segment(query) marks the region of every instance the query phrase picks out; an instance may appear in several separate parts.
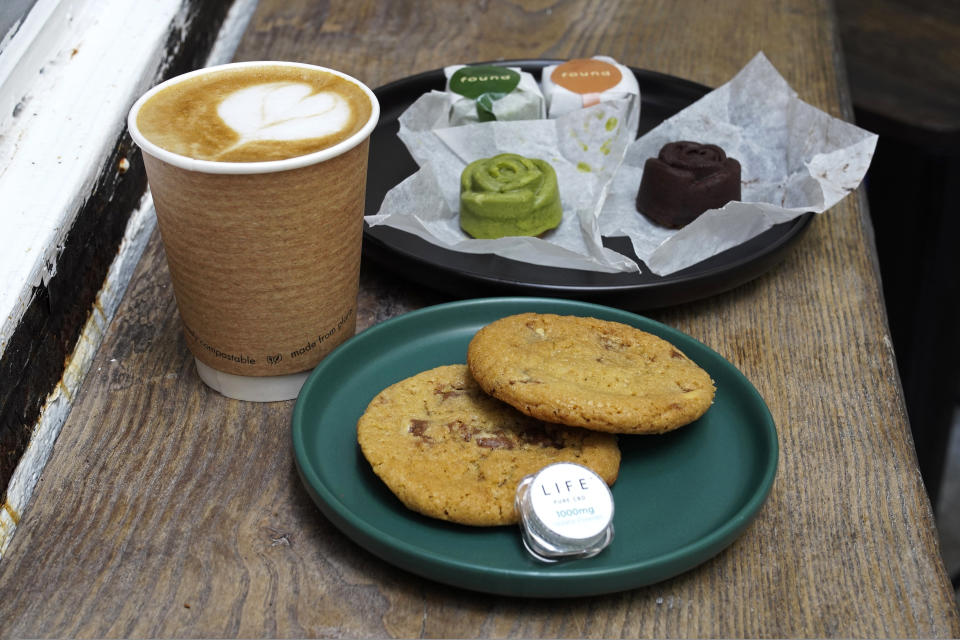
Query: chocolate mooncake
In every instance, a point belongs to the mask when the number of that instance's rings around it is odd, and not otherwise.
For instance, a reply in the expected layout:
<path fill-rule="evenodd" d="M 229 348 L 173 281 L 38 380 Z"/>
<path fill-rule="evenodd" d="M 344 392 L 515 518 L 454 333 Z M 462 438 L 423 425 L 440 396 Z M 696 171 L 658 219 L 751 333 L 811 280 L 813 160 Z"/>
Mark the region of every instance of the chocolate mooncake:
<path fill-rule="evenodd" d="M 731 201 L 741 200 L 741 167 L 737 160 L 728 157 L 719 146 L 686 141 L 678 141 L 664 145 L 656 158 L 649 158 L 645 164 L 637 198 L 637 210 L 652 221 L 667 228 L 680 228 L 688 224 L 709 209 L 719 208 Z"/>

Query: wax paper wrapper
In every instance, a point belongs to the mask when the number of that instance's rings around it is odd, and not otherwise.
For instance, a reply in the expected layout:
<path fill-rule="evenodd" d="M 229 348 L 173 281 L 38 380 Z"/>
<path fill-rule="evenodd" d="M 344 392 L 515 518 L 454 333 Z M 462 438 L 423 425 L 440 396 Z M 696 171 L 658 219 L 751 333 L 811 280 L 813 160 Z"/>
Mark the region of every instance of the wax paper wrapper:
<path fill-rule="evenodd" d="M 602 236 L 628 236 L 638 257 L 657 275 L 668 275 L 749 240 L 772 226 L 808 212 L 824 212 L 860 184 L 872 157 L 878 136 L 818 110 L 801 100 L 761 52 L 728 82 L 629 144 L 623 123 L 630 107 L 628 100 L 604 103 L 551 120 L 479 123 L 447 129 L 447 100 L 441 92 L 427 93 L 401 115 L 399 135 L 421 169 L 387 193 L 378 215 L 365 217 L 369 225 L 385 224 L 415 234 L 434 244 L 457 251 L 495 254 L 535 264 L 607 272 L 640 270 L 636 262 L 602 246 Z M 512 237 L 495 240 L 474 240 L 458 228 L 459 175 L 469 161 L 509 151 L 549 161 L 557 171 L 565 218 L 559 227 L 538 238 Z M 717 144 L 742 165 L 742 200 L 707 212 L 679 231 L 658 227 L 637 212 L 635 202 L 645 160 L 656 155 L 664 144 L 679 140 Z"/>
<path fill-rule="evenodd" d="M 382 223 L 412 233 L 438 246 L 467 253 L 493 253 L 513 259 L 541 265 L 610 272 L 639 270 L 634 261 L 602 245 L 598 219 L 609 185 L 630 140 L 626 124 L 631 106 L 629 99 L 606 102 L 553 119 L 514 121 L 495 121 L 447 127 L 449 100 L 443 92 L 429 92 L 420 97 L 399 117 L 399 136 L 421 169 L 388 192 L 377 215 L 364 218 L 371 227 Z M 469 162 L 507 152 L 548 161 L 556 171 L 564 218 L 558 227 L 536 237 L 514 236 L 497 239 L 473 239 L 459 228 L 459 193 L 461 172 Z"/>
<path fill-rule="evenodd" d="M 570 61 L 566 63 L 546 66 L 543 70 L 541 83 L 549 117 L 553 118 L 577 109 L 581 109 L 584 105 L 618 99 L 632 99 L 635 106 L 627 117 L 628 128 L 631 133 L 631 139 L 636 137 L 639 122 L 640 102 L 640 89 L 634 73 L 626 66 L 607 56 L 598 55 L 589 59 L 603 62 L 615 68 L 621 75 L 619 81 L 597 93 L 576 93 L 553 81 L 552 76 L 557 69 L 578 61 Z"/>
<path fill-rule="evenodd" d="M 538 84 L 532 75 L 517 67 L 506 67 L 519 75 L 519 81 L 516 87 L 504 96 L 491 102 L 492 113 L 496 120 L 503 121 L 538 119 L 545 117 L 545 100 Z M 447 80 L 446 94 L 449 102 L 449 126 L 454 126 L 479 122 L 477 99 L 467 97 L 451 90 L 450 79 L 456 71 L 469 67 L 465 65 L 452 65 L 444 68 L 444 73 Z M 489 68 L 490 64 L 479 68 Z"/>
<path fill-rule="evenodd" d="M 744 242 L 779 223 L 786 222 L 807 212 L 823 213 L 859 185 L 869 166 L 878 136 L 829 115 L 800 100 L 762 52 L 752 59 L 733 79 L 640 137 L 629 147 L 609 189 L 599 220 L 602 236 L 629 236 L 635 251 L 651 271 L 659 275 L 671 274 Z M 646 159 L 656 156 L 663 144 L 679 140 L 716 144 L 741 163 L 742 202 L 732 202 L 720 209 L 710 210 L 680 230 L 664 229 L 636 213 L 636 196 Z"/>

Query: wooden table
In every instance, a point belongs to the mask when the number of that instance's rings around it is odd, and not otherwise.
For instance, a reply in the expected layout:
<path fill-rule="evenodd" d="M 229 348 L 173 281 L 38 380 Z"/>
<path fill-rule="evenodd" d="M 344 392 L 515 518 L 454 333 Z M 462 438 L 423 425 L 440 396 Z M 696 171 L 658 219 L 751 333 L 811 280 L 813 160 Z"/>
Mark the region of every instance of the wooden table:
<path fill-rule="evenodd" d="M 732 546 L 702 566 L 668 581 L 630 592 L 566 601 L 515 600 L 462 591 L 412 576 L 363 551 L 319 514 L 297 478 L 288 441 L 293 402 L 263 405 L 226 400 L 201 385 L 184 344 L 161 248 L 152 240 L 0 568 L 0 636 L 587 636 L 943 636 L 960 636 L 960 618 L 941 562 L 930 506 L 918 474 L 887 327 L 865 199 L 857 191 L 816 221 L 781 265 L 746 285 L 710 299 L 648 314 L 703 341 L 738 366 L 762 393 L 778 425 L 781 448 L 777 480 L 758 518 Z M 483 0 L 464 13 L 460 3 L 262 1 L 237 54 L 238 59 L 275 58 L 315 62 L 341 69 L 375 85 L 454 62 L 506 58 L 562 58 L 607 53 L 624 63 L 716 86 L 724 82 L 762 49 L 803 99 L 837 117 L 851 115 L 831 6 L 827 0 L 697 2 L 665 0 L 589 2 Z M 443 299 L 368 264 L 362 274 L 360 328 Z"/>

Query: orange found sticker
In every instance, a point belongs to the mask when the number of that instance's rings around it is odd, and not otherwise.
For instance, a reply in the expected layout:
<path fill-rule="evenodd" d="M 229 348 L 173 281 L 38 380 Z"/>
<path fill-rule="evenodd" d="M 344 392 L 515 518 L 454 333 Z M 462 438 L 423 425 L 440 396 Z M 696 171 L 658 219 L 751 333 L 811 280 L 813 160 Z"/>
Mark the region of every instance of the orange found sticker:
<path fill-rule="evenodd" d="M 622 76 L 620 70 L 612 64 L 596 59 L 573 59 L 561 64 L 555 68 L 550 77 L 554 83 L 578 94 L 600 93 L 619 84 Z"/>

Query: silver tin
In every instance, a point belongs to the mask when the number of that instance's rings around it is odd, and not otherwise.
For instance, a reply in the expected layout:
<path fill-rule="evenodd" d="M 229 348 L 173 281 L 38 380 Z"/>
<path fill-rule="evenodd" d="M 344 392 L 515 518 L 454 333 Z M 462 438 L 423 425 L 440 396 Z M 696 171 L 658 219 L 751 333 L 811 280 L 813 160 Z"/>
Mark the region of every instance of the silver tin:
<path fill-rule="evenodd" d="M 590 469 L 574 463 L 555 463 L 525 478 L 518 484 L 514 503 L 519 514 L 523 543 L 532 556 L 543 562 L 555 562 L 562 559 L 584 558 L 596 555 L 610 544 L 614 535 L 613 522 L 614 506 L 612 494 L 604 481 Z"/>

